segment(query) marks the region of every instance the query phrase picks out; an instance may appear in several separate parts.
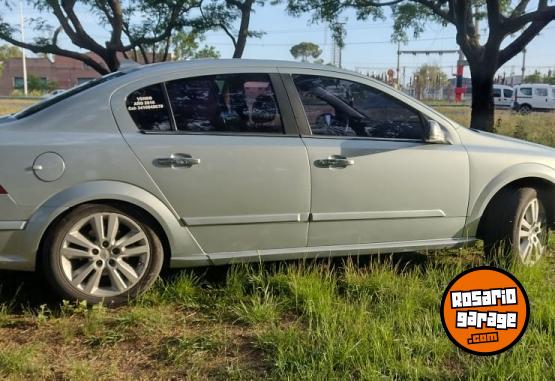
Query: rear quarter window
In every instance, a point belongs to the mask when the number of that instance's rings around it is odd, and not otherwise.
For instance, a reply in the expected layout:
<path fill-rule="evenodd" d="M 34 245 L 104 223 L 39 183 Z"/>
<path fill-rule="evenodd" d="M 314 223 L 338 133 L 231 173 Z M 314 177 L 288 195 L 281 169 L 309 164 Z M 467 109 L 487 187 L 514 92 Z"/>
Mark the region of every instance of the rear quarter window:
<path fill-rule="evenodd" d="M 547 88 L 537 88 L 534 90 L 534 94 L 537 96 L 546 97 L 548 96 L 548 92 Z"/>
<path fill-rule="evenodd" d="M 127 109 L 131 117 L 138 128 L 143 131 L 168 131 L 172 129 L 170 121 L 170 116 L 162 84 L 156 84 L 135 91 L 128 95 L 126 102 Z"/>

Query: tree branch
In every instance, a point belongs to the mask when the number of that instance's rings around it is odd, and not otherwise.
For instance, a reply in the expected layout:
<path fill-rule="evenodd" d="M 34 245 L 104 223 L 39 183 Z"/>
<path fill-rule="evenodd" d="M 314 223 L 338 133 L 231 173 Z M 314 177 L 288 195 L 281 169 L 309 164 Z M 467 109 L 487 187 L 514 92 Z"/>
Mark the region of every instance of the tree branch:
<path fill-rule="evenodd" d="M 373 1 L 372 1 L 359 0 L 355 1 L 357 6 L 362 7 L 372 7 L 389 6 L 398 4 L 404 1 L 405 0 L 394 0 L 383 2 L 377 1 L 379 2 Z"/>
<path fill-rule="evenodd" d="M 103 65 L 89 56 L 88 55 L 63 49 L 58 46 L 53 44 L 41 45 L 34 45 L 29 43 L 25 43 L 14 39 L 10 36 L 6 35 L 2 35 L 1 38 L 6 41 L 14 45 L 31 51 L 35 53 L 55 54 L 75 59 L 80 61 L 86 64 L 93 69 L 99 73 L 103 75 L 108 74 L 110 71 L 106 69 Z"/>
<path fill-rule="evenodd" d="M 202 1 L 199 5 L 199 10 L 202 18 L 207 24 L 208 25 L 212 27 L 216 27 L 216 26 L 222 29 L 226 35 L 230 38 L 235 49 L 237 46 L 237 41 L 233 33 L 229 29 L 220 19 L 218 23 L 213 23 L 205 14 L 202 8 Z"/>
<path fill-rule="evenodd" d="M 96 42 L 84 29 L 81 22 L 77 16 L 74 11 L 75 0 L 62 0 L 61 4 L 69 20 L 73 26 L 74 31 L 79 43 L 75 45 L 91 50 L 101 56 L 105 53 L 105 48 Z M 56 3 L 56 7 L 60 8 L 56 1 L 49 1 L 49 3 Z"/>
<path fill-rule="evenodd" d="M 498 0 L 487 0 L 486 3 L 487 7 L 487 11 L 488 23 L 490 30 L 495 29 L 501 24 L 503 20 L 500 8 L 500 4 Z"/>
<path fill-rule="evenodd" d="M 527 13 L 520 16 L 508 19 L 503 23 L 504 30 L 509 34 L 514 33 L 521 29 L 527 24 L 531 22 L 540 22 L 544 21 L 548 23 L 555 19 L 555 6 L 545 6 L 541 7 L 541 2 L 537 10 L 533 12 Z"/>
<path fill-rule="evenodd" d="M 442 8 L 442 3 L 440 2 L 438 3 L 431 0 L 413 0 L 413 1 L 429 8 L 433 13 L 441 18 L 447 22 L 455 24 L 455 19 L 453 13 L 448 10 L 447 11 Z"/>
<path fill-rule="evenodd" d="M 526 11 L 526 7 L 527 7 L 530 1 L 531 0 L 521 0 L 513 10 L 510 15 L 510 18 L 515 18 L 513 17 L 521 16 Z"/>
<path fill-rule="evenodd" d="M 528 43 L 534 39 L 537 35 L 551 20 L 541 20 L 533 23 L 516 39 L 503 49 L 499 52 L 499 59 L 498 66 L 500 67 L 524 49 Z"/>

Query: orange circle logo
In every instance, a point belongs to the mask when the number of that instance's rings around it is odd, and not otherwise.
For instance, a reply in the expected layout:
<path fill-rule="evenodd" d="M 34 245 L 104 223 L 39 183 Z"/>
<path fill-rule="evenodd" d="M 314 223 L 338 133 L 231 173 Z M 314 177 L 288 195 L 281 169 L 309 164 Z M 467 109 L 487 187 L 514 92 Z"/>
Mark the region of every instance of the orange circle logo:
<path fill-rule="evenodd" d="M 453 279 L 443 294 L 441 306 L 441 317 L 443 326 L 450 340 L 463 350 L 476 355 L 493 355 L 505 351 L 514 345 L 523 336 L 528 324 L 530 312 L 528 297 L 521 283 L 511 274 L 504 270 L 487 266 L 481 266 L 463 272 Z"/>

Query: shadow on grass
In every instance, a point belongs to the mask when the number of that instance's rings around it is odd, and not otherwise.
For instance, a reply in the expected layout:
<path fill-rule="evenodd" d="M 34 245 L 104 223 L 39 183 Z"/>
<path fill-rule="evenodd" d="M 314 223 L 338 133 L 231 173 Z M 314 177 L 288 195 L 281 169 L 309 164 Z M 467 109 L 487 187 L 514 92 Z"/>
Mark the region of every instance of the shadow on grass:
<path fill-rule="evenodd" d="M 333 273 L 341 274 L 347 265 L 363 268 L 375 264 L 390 265 L 398 274 L 420 267 L 424 272 L 428 265 L 443 266 L 442 262 L 437 261 L 438 255 L 408 252 L 395 254 L 381 254 L 293 260 L 272 262 L 261 262 L 247 264 L 254 270 L 260 270 L 270 273 L 282 271 L 284 267 L 293 266 L 309 268 L 314 267 L 326 267 Z M 0 271 L 0 303 L 11 307 L 13 313 L 22 313 L 26 311 L 39 309 L 41 305 L 45 305 L 52 310 L 58 309 L 61 302 L 60 298 L 49 286 L 43 276 L 39 273 L 8 271 Z M 162 279 L 169 280 L 185 273 L 189 273 L 199 280 L 199 284 L 213 288 L 222 287 L 226 284 L 228 276 L 234 265 L 223 265 L 219 266 L 203 267 L 184 269 L 170 269 L 163 272 Z"/>

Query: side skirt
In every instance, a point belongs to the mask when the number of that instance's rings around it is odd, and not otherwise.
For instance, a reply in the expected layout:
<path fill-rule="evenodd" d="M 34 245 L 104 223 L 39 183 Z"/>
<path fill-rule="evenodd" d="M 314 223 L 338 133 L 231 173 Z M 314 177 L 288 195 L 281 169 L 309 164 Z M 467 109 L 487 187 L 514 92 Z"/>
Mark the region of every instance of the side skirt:
<path fill-rule="evenodd" d="M 309 247 L 278 249 L 255 250 L 249 251 L 210 253 L 203 257 L 198 256 L 187 258 L 180 258 L 172 259 L 171 266 L 175 268 L 214 265 L 222 265 L 236 263 L 242 263 L 266 261 L 277 261 L 307 258 L 330 257 L 354 255 L 379 254 L 432 250 L 470 246 L 476 242 L 478 238 L 471 238 L 461 239 L 449 238 L 432 240 L 391 242 L 363 244 Z"/>

